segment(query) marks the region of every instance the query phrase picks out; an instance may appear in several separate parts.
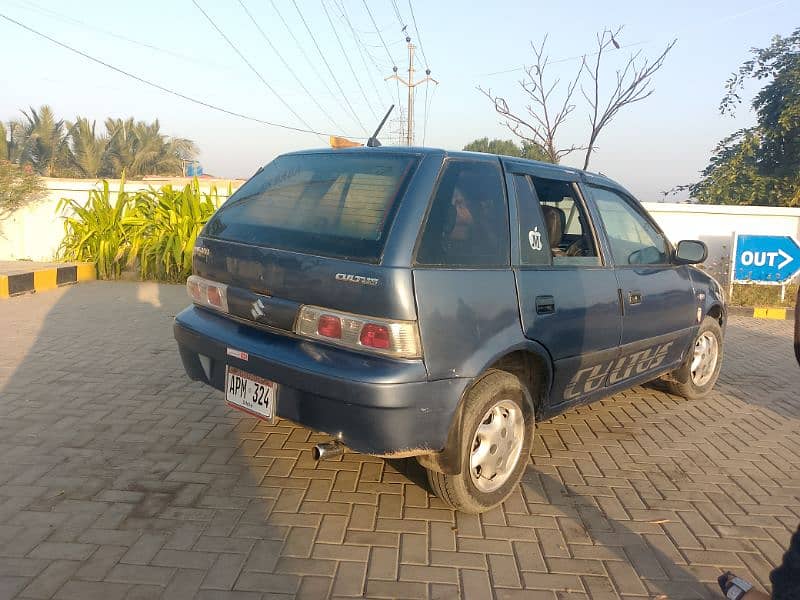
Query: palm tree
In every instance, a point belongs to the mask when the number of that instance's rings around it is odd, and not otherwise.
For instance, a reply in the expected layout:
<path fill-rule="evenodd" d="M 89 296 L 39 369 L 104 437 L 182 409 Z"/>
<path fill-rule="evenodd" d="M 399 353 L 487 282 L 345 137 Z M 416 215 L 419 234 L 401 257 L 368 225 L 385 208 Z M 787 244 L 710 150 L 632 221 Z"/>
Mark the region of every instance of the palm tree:
<path fill-rule="evenodd" d="M 111 172 L 117 177 L 124 171 L 131 178 L 149 175 L 177 175 L 182 173 L 182 161 L 194 158 L 198 151 L 192 141 L 184 138 L 172 138 L 161 133 L 158 119 L 151 123 L 136 121 L 132 118 L 124 119 L 114 119 L 108 118 L 105 123 L 108 135 L 107 162 Z"/>
<path fill-rule="evenodd" d="M 95 132 L 96 123 L 83 117 L 76 117 L 75 123 L 69 125 L 68 132 L 70 143 L 72 164 L 77 173 L 83 177 L 96 178 L 105 175 L 106 153 L 109 141 L 107 136 L 97 136 Z"/>
<path fill-rule="evenodd" d="M 70 166 L 70 152 L 64 120 L 57 120 L 50 106 L 44 105 L 37 110 L 30 106 L 30 113 L 22 111 L 26 121 L 23 125 L 19 143 L 21 148 L 19 159 L 20 164 L 30 164 L 38 174 L 45 176 L 55 176 L 68 173 Z"/>

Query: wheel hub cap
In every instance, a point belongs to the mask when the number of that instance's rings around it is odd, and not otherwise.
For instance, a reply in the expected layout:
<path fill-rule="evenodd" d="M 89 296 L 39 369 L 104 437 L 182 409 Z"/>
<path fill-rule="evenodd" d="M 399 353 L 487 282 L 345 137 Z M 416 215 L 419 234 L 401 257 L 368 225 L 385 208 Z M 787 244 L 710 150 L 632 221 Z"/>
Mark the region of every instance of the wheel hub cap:
<path fill-rule="evenodd" d="M 719 352 L 719 345 L 716 336 L 709 332 L 704 332 L 698 338 L 695 343 L 691 368 L 691 376 L 694 384 L 701 387 L 708 383 L 712 377 L 716 369 Z"/>
<path fill-rule="evenodd" d="M 510 400 L 501 400 L 490 408 L 485 414 L 476 431 L 471 448 L 470 461 L 470 471 L 473 484 L 482 492 L 491 492 L 503 486 L 518 463 L 524 439 L 524 419 L 520 408 Z"/>

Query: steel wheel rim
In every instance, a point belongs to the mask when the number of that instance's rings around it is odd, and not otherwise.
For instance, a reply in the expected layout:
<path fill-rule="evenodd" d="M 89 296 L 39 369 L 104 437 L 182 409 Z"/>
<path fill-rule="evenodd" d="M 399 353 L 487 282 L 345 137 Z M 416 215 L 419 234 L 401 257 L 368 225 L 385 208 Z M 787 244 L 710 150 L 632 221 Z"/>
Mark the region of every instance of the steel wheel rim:
<path fill-rule="evenodd" d="M 699 387 L 706 385 L 713 376 L 716 369 L 719 353 L 719 344 L 717 338 L 710 332 L 704 332 L 696 339 L 691 366 L 691 375 L 693 383 Z"/>
<path fill-rule="evenodd" d="M 495 491 L 508 481 L 519 460 L 524 440 L 524 418 L 521 408 L 511 400 L 505 399 L 496 403 L 486 411 L 477 428 L 470 451 L 470 473 L 472 481 L 476 488 L 483 492 Z"/>

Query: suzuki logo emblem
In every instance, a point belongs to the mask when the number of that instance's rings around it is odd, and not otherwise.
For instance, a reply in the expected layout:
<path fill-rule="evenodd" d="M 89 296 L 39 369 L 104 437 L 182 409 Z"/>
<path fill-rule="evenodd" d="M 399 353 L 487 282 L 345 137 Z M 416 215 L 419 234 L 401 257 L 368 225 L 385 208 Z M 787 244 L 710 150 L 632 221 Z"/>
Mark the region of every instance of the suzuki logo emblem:
<path fill-rule="evenodd" d="M 257 320 L 265 315 L 267 311 L 267 308 L 260 297 L 251 305 L 251 314 L 254 320 Z"/>

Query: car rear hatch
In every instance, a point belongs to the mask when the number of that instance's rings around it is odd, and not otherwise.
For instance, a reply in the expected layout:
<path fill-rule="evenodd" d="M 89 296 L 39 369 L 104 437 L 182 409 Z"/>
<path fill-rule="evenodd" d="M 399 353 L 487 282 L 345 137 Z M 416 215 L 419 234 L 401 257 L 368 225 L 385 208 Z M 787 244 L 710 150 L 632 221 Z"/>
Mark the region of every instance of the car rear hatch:
<path fill-rule="evenodd" d="M 308 317 L 302 306 L 319 307 L 313 318 L 320 318 L 323 313 L 346 313 L 338 327 L 359 326 L 346 320 L 347 315 L 390 321 L 411 322 L 417 318 L 410 269 L 382 267 L 379 263 L 392 222 L 419 159 L 414 154 L 366 151 L 342 153 L 331 152 L 283 155 L 265 167 L 237 191 L 210 220 L 196 243 L 193 265 L 194 277 L 226 285 L 226 307 L 221 312 L 257 327 L 294 332 L 299 319 Z M 338 343 L 314 332 L 310 337 Z M 340 331 L 343 340 L 349 332 Z"/>

